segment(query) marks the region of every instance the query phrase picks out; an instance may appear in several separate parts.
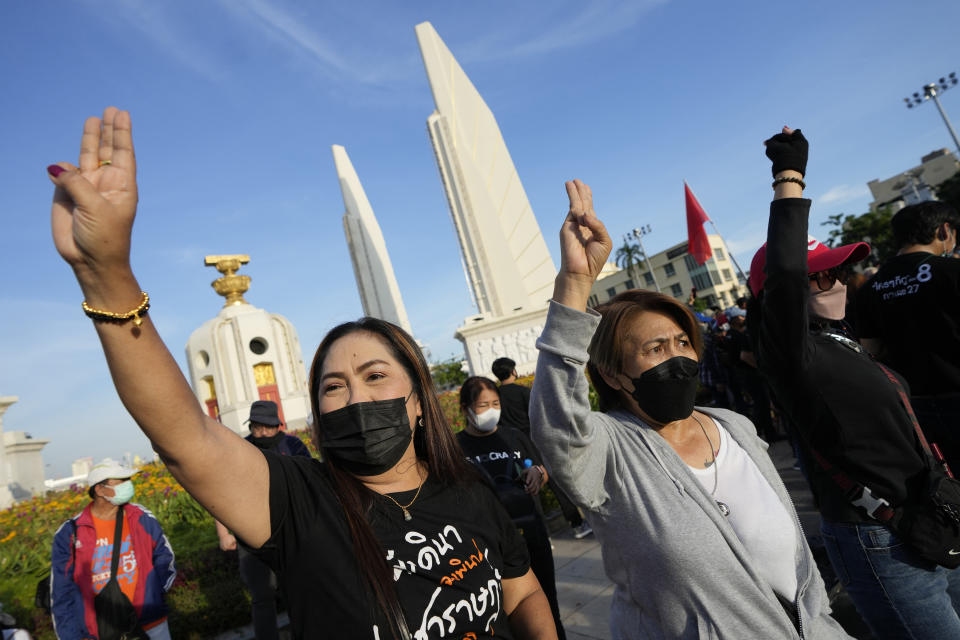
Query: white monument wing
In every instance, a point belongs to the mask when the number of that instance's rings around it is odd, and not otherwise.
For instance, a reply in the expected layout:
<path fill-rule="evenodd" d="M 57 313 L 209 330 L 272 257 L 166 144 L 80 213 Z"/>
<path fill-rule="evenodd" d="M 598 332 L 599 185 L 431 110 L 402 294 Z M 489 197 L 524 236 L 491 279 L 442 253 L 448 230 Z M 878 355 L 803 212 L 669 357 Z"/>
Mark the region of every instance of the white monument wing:
<path fill-rule="evenodd" d="M 332 149 L 345 207 L 343 218 L 344 229 L 363 308 L 366 315 L 386 320 L 403 328 L 408 334 L 412 332 L 380 227 L 354 168 L 344 148 L 333 144 Z"/>
<path fill-rule="evenodd" d="M 415 28 L 437 111 L 428 118 L 428 128 L 463 254 L 468 281 L 481 314 L 501 317 L 521 308 L 540 307 L 550 298 L 556 270 L 508 150 L 492 112 L 430 23 L 424 22 Z"/>

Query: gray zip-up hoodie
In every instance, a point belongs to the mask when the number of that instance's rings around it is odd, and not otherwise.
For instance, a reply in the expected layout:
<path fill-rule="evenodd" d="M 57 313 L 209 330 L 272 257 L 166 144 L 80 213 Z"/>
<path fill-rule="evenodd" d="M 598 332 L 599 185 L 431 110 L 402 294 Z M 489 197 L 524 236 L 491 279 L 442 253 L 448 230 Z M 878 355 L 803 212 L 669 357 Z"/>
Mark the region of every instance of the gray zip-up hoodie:
<path fill-rule="evenodd" d="M 586 377 L 587 346 L 600 320 L 595 312 L 580 312 L 551 301 L 545 328 L 537 344 L 540 352 L 530 404 L 531 433 L 553 475 L 574 502 L 584 510 L 602 546 L 605 569 L 615 586 L 610 623 L 614 639 L 798 639 L 798 630 L 712 498 L 682 460 L 657 432 L 627 411 L 591 412 Z M 799 637 L 817 640 L 850 638 L 830 616 L 828 597 L 787 492 L 750 420 L 729 410 L 697 409 L 717 419 L 752 459 L 792 517 L 797 527 L 796 565 L 798 592 L 794 605 L 799 613 Z"/>

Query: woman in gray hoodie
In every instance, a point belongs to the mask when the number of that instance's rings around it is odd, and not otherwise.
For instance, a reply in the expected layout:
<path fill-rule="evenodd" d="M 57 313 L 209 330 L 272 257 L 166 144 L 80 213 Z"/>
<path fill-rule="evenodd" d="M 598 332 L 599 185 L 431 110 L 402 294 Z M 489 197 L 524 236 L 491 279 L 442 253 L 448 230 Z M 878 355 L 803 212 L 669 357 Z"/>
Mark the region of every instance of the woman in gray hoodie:
<path fill-rule="evenodd" d="M 616 584 L 610 622 L 613 638 L 766 638 L 848 638 L 831 616 L 827 595 L 787 492 L 750 420 L 727 410 L 693 408 L 702 340 L 694 318 L 681 303 L 665 295 L 637 290 L 622 293 L 596 311 L 586 309 L 591 288 L 610 252 L 613 243 L 593 209 L 590 188 L 578 180 L 566 184 L 571 207 L 560 233 L 562 260 L 544 331 L 537 345 L 540 351 L 530 410 L 532 436 L 567 494 L 585 511 L 601 542 L 606 572 Z M 588 360 L 591 378 L 599 396 L 601 412 L 591 411 L 585 374 Z"/>

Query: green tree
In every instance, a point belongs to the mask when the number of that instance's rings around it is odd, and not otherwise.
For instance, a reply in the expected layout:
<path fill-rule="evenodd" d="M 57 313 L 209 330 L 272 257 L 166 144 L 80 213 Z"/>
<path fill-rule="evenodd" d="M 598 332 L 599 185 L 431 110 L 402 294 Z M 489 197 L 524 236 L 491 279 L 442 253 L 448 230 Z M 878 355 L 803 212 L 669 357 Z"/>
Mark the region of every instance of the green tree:
<path fill-rule="evenodd" d="M 883 207 L 875 211 L 857 215 L 839 213 L 828 217 L 827 221 L 821 224 L 833 227 L 829 232 L 826 242 L 828 246 L 832 247 L 864 241 L 870 244 L 872 250 L 870 255 L 864 263 L 874 265 L 880 264 L 896 254 L 898 248 L 894 239 L 890 222 L 893 214 L 889 207 Z"/>
<path fill-rule="evenodd" d="M 636 267 L 640 264 L 643 257 L 643 252 L 638 244 L 631 244 L 629 241 L 625 240 L 623 245 L 616 250 L 615 255 L 615 263 L 622 269 L 626 270 L 633 280 L 637 288 L 641 287 L 639 276 Z"/>
<path fill-rule="evenodd" d="M 940 184 L 935 189 L 938 199 L 951 205 L 955 210 L 960 211 L 960 172 L 958 172 L 950 178 Z"/>
<path fill-rule="evenodd" d="M 450 359 L 431 365 L 431 374 L 437 389 L 441 391 L 459 388 L 468 377 L 467 373 L 463 368 L 463 360 L 456 357 L 451 357 Z"/>

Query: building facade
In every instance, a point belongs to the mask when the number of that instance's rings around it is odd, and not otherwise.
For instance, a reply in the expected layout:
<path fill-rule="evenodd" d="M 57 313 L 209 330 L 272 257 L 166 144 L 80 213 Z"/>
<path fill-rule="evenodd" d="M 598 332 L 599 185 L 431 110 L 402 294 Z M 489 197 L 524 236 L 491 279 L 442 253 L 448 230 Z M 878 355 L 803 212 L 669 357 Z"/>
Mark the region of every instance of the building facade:
<path fill-rule="evenodd" d="M 709 307 L 717 306 L 724 308 L 732 306 L 738 297 L 747 295 L 746 283 L 741 279 L 722 236 L 712 233 L 708 238 L 713 254 L 703 265 L 699 265 L 687 251 L 687 242 L 680 243 L 650 257 L 649 262 L 642 261 L 631 269 L 604 268 L 613 273 L 597 280 L 592 288 L 589 305 L 594 308 L 625 290 L 637 288 L 653 290 L 659 285 L 660 291 L 684 302 L 688 300 L 692 288 L 697 288 L 697 299 L 703 299 Z"/>
<path fill-rule="evenodd" d="M 952 152 L 944 148 L 925 155 L 921 160 L 921 164 L 884 180 L 875 179 L 866 183 L 873 197 L 870 207 L 871 212 L 881 207 L 890 206 L 895 211 L 912 204 L 933 199 L 932 190 L 946 180 L 960 172 L 960 162 Z"/>
<path fill-rule="evenodd" d="M 344 202 L 343 225 L 359 294 L 365 315 L 385 320 L 403 328 L 408 333 L 412 333 L 410 325 L 380 227 L 354 168 L 344 148 L 333 144 L 332 151 Z"/>

